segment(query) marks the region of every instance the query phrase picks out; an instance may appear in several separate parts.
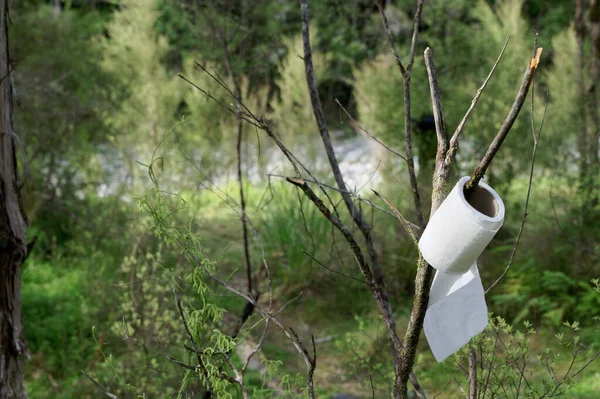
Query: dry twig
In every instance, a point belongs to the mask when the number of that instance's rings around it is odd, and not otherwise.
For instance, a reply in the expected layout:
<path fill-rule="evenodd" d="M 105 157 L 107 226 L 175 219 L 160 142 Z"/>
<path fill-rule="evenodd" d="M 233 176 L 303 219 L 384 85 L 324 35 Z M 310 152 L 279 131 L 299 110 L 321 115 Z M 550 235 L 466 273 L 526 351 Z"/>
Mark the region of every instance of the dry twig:
<path fill-rule="evenodd" d="M 496 69 L 512 36 L 509 35 L 506 40 L 504 45 L 497 59 L 484 82 L 477 92 L 470 106 L 461 120 L 458 125 L 450 140 L 449 150 L 446 156 L 446 164 L 449 165 L 454 161 L 458 148 L 458 139 L 470 115 L 474 109 L 478 101 Z"/>
<path fill-rule="evenodd" d="M 538 66 L 543 49 L 541 47 L 536 50 L 536 54 L 530 61 L 526 70 L 520 87 L 514 102 L 505 120 L 496 136 L 490 145 L 486 153 L 475 170 L 469 181 L 465 185 L 465 195 L 468 196 L 475 186 L 476 187 L 481 179 L 485 174 L 491 162 L 510 131 L 524 103 Z"/>

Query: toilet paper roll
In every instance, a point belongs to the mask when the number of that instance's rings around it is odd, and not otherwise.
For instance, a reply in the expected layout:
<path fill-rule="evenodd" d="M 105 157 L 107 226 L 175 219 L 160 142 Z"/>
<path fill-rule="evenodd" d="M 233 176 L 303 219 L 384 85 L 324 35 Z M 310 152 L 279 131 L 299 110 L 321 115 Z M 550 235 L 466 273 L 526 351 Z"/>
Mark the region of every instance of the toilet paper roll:
<path fill-rule="evenodd" d="M 457 274 L 463 274 L 469 270 L 503 224 L 505 211 L 504 205 L 499 195 L 490 187 L 486 184 L 481 182 L 474 190 L 468 201 L 465 197 L 463 189 L 470 176 L 462 177 L 441 205 L 431 218 L 419 242 L 419 248 L 424 258 L 431 266 L 444 273 Z"/>
<path fill-rule="evenodd" d="M 468 343 L 470 339 L 484 330 L 488 323 L 488 316 L 484 290 L 481 281 L 476 262 L 467 272 L 461 275 L 436 272 L 431 290 L 429 303 L 424 322 L 424 331 L 430 347 L 436 360 L 440 362 L 457 351 L 464 345 Z"/>

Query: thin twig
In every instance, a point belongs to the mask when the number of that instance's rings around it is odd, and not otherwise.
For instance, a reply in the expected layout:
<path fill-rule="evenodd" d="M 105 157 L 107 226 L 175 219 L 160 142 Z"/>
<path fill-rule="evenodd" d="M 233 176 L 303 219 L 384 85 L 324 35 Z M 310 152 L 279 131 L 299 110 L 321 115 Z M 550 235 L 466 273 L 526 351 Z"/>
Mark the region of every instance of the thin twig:
<path fill-rule="evenodd" d="M 394 57 L 396 63 L 400 71 L 402 76 L 404 77 L 407 71 L 403 65 L 399 55 L 396 48 L 392 34 L 390 30 L 388 20 L 385 14 L 384 8 L 381 0 L 376 0 L 377 6 L 382 19 L 382 23 L 388 40 L 391 51 Z"/>
<path fill-rule="evenodd" d="M 373 208 L 392 217 L 396 218 L 397 216 L 393 213 L 382 207 L 374 203 L 370 200 L 362 197 L 356 192 L 348 191 L 346 190 L 345 192 L 352 196 L 356 200 L 367 204 Z M 319 181 L 304 178 L 303 180 L 309 183 L 313 183 L 318 185 L 322 188 L 327 188 L 333 190 L 337 192 L 343 192 L 338 188 Z M 285 179 L 289 176 L 280 175 L 276 174 L 268 174 L 267 176 L 271 177 L 275 177 Z M 420 230 L 420 227 L 413 223 L 407 220 L 407 221 L 411 226 L 414 229 Z"/>
<path fill-rule="evenodd" d="M 464 188 L 465 194 L 468 197 L 472 191 L 478 184 L 481 179 L 485 174 L 491 162 L 510 131 L 524 103 L 538 66 L 543 49 L 540 46 L 537 50 L 535 55 L 529 63 L 526 70 L 519 90 L 512 106 L 498 133 L 490 145 L 487 151 Z"/>
<path fill-rule="evenodd" d="M 413 241 L 416 247 L 418 245 L 418 241 L 419 237 L 414 229 L 412 224 L 405 219 L 404 217 L 392 203 L 375 190 L 372 190 L 375 195 L 386 203 L 386 204 L 392 211 L 396 217 L 401 223 Z"/>
<path fill-rule="evenodd" d="M 403 65 L 400 59 L 392 36 L 390 31 L 388 22 L 381 0 L 377 0 L 376 3 L 378 7 L 384 29 L 392 52 L 404 81 L 403 85 L 404 103 L 404 122 L 406 159 L 408 167 L 409 178 L 411 186 L 415 208 L 417 213 L 419 226 L 425 228 L 425 222 L 416 175 L 412 150 L 411 115 L 410 82 L 413 63 L 418 39 L 418 35 L 421 13 L 423 4 L 423 0 L 418 0 L 417 7 L 414 18 L 413 31 L 411 43 L 411 47 L 407 69 L 404 69 Z"/>
<path fill-rule="evenodd" d="M 485 294 L 489 292 L 501 281 L 502 281 L 507 274 L 511 266 L 518 248 L 520 240 L 528 214 L 528 207 L 532 185 L 533 179 L 538 141 L 541 135 L 546 114 L 549 96 L 549 90 L 546 95 L 544 113 L 537 136 L 535 134 L 535 127 L 532 125 L 534 140 L 528 187 L 527 192 L 524 211 L 519 231 L 508 263 L 503 272 L 490 287 L 486 289 Z M 533 117 L 533 111 L 532 113 L 532 119 Z M 532 100 L 533 102 L 533 95 Z"/>
<path fill-rule="evenodd" d="M 379 144 L 388 151 L 406 161 L 406 157 L 402 154 L 395 150 L 391 148 L 375 136 L 361 126 L 349 113 L 337 99 L 335 100 L 338 105 L 347 116 L 350 120 L 352 125 L 364 133 L 370 138 Z"/>
<path fill-rule="evenodd" d="M 362 283 L 367 284 L 364 280 L 358 279 L 349 275 L 335 270 L 330 268 L 321 262 L 316 258 L 314 256 L 303 250 L 300 251 L 305 254 L 319 265 L 325 269 L 331 272 L 339 275 L 352 280 Z"/>
<path fill-rule="evenodd" d="M 496 69 L 499 63 L 510 40 L 511 36 L 509 35 L 506 40 L 504 45 L 497 59 L 484 82 L 477 92 L 464 116 L 458 125 L 450 140 L 449 149 L 445 161 L 447 165 L 450 165 L 455 159 L 459 144 L 458 140 L 467 120 L 474 109 L 478 101 Z"/>
<path fill-rule="evenodd" d="M 434 117 L 437 140 L 436 165 L 436 173 L 433 179 L 433 195 L 432 200 L 437 209 L 443 200 L 446 192 L 445 186 L 449 178 L 449 173 L 450 169 L 445 165 L 445 159 L 448 147 L 446 131 L 442 108 L 440 91 L 437 80 L 437 76 L 432 56 L 431 50 L 428 46 L 424 53 L 424 61 L 426 66 L 429 82 L 432 106 Z"/>
<path fill-rule="evenodd" d="M 119 398 L 115 395 L 111 393 L 104 388 L 95 380 L 87 373 L 83 370 L 81 370 L 81 373 L 86 377 L 101 391 L 107 396 L 111 398 L 112 399 L 117 399 Z"/>

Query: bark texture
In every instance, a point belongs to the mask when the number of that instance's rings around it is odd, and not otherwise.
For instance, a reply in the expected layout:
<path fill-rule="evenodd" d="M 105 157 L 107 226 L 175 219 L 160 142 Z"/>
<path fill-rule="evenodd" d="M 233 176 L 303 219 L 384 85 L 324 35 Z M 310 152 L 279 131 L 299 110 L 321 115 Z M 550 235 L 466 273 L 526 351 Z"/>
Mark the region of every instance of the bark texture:
<path fill-rule="evenodd" d="M 21 204 L 21 198 L 18 186 L 16 154 L 15 150 L 19 140 L 12 129 L 12 109 L 10 80 L 8 76 L 10 72 L 7 30 L 8 18 L 8 7 L 7 0 L 0 0 L 0 76 L 4 78 L 0 82 L 0 250 L 0 399 L 18 399 L 27 398 L 23 380 L 24 358 L 28 355 L 23 328 L 21 289 L 21 267 L 27 255 L 27 248 L 25 235 L 26 221 Z"/>

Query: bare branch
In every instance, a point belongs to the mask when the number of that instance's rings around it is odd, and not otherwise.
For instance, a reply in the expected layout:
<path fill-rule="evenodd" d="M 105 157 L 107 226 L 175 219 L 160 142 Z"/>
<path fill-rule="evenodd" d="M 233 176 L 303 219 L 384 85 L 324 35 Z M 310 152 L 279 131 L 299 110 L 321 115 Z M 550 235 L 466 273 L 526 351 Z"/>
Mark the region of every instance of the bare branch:
<path fill-rule="evenodd" d="M 425 226 L 425 219 L 417 181 L 413 154 L 412 149 L 411 118 L 410 80 L 411 79 L 405 79 L 403 84 L 404 100 L 404 116 L 405 138 L 405 148 L 408 167 L 409 178 L 411 186 L 414 204 L 418 219 L 419 226 L 423 229 Z"/>
<path fill-rule="evenodd" d="M 301 189 L 310 200 L 314 203 L 317 208 L 330 222 L 334 226 L 340 231 L 348 243 L 353 252 L 358 265 L 370 289 L 378 308 L 379 312 L 383 318 L 388 332 L 388 336 L 393 344 L 394 353 L 400 353 L 403 347 L 395 329 L 395 325 L 392 320 L 393 316 L 388 310 L 388 299 L 383 297 L 378 282 L 374 277 L 368 264 L 362 253 L 358 244 L 355 240 L 353 235 L 346 225 L 331 212 L 303 179 L 286 178 L 288 182 Z M 406 382 L 409 377 L 411 382 L 421 397 L 425 397 L 424 393 L 414 373 L 408 372 Z M 399 367 L 400 363 L 398 361 L 394 367 Z"/>
<path fill-rule="evenodd" d="M 180 74 L 177 74 L 180 78 L 188 83 L 208 97 L 210 99 L 218 104 L 229 112 L 237 116 L 241 115 L 239 111 L 235 109 L 229 107 L 217 99 L 211 94 L 192 82 L 184 76 Z M 258 128 L 262 127 L 254 121 L 247 117 L 242 115 L 242 119 L 248 123 Z M 210 72 L 205 72 L 208 73 Z"/>
<path fill-rule="evenodd" d="M 442 109 L 440 92 L 437 80 L 437 76 L 431 53 L 431 49 L 427 47 L 424 53 L 424 59 L 428 74 L 431 98 L 435 123 L 436 132 L 438 143 L 444 143 L 447 141 L 445 124 Z"/>
<path fill-rule="evenodd" d="M 88 374 L 83 370 L 81 370 L 81 373 L 86 377 L 101 391 L 107 396 L 113 399 L 117 399 L 119 398 L 115 395 L 111 393 L 104 388 L 95 380 Z"/>
<path fill-rule="evenodd" d="M 312 255 L 307 252 L 303 250 L 300 251 L 305 254 L 319 265 L 325 269 L 331 272 L 339 275 L 346 278 L 362 283 L 367 284 L 364 280 L 359 279 L 338 271 L 330 268 L 324 264 Z"/>
<path fill-rule="evenodd" d="M 472 190 L 476 187 L 481 179 L 485 174 L 491 162 L 510 131 L 524 103 L 538 66 L 543 49 L 540 46 L 537 50 L 535 55 L 529 63 L 525 72 L 521 85 L 514 102 L 504 122 L 496 136 L 490 145 L 486 153 L 472 175 L 470 180 L 465 185 L 465 195 L 468 196 Z"/>
<path fill-rule="evenodd" d="M 475 349 L 471 344 L 469 347 L 469 399 L 477 399 L 477 372 L 476 353 Z M 491 374 L 491 369 L 490 372 Z"/>
<path fill-rule="evenodd" d="M 333 148 L 320 101 L 316 84 L 310 41 L 308 7 L 308 0 L 301 0 L 302 38 L 303 38 L 305 74 L 313 111 L 331 168 L 334 177 L 338 186 L 341 191 L 343 200 L 356 225 L 361 232 L 365 239 L 370 260 L 372 265 L 375 282 L 370 285 L 381 315 L 386 323 L 395 369 L 398 369 L 398 356 L 401 346 L 401 342 L 396 331 L 396 326 L 388 293 L 385 288 L 385 284 L 382 269 L 378 257 L 371 226 L 365 221 L 360 210 L 356 208 L 350 195 L 344 193 L 347 189 Z M 302 183 L 296 183 L 314 203 L 318 205 L 305 189 L 309 187 L 303 180 Z M 356 244 L 353 248 L 351 242 L 357 243 L 353 237 L 348 241 L 356 255 L 362 249 Z M 361 255 L 362 260 L 361 271 L 365 272 L 364 265 L 371 275 L 370 267 Z M 349 236 L 353 234 L 348 230 Z M 365 279 L 370 282 L 370 277 Z"/>
<path fill-rule="evenodd" d="M 391 51 L 399 68 L 404 81 L 403 87 L 404 97 L 404 113 L 405 145 L 406 157 L 415 210 L 417 211 L 419 226 L 424 229 L 425 223 L 416 175 L 412 150 L 411 123 L 410 83 L 412 67 L 418 39 L 418 33 L 421 13 L 423 4 L 423 0 L 418 0 L 414 20 L 411 48 L 409 57 L 408 68 L 404 69 L 397 52 L 393 38 L 389 29 L 387 18 L 385 14 L 381 0 L 376 0 L 377 5 L 382 19 L 383 26 L 387 36 Z"/>
<path fill-rule="evenodd" d="M 407 329 L 404 338 L 404 345 L 400 355 L 401 360 L 399 373 L 402 385 L 405 387 L 415 361 L 416 351 L 428 304 L 430 288 L 433 275 L 433 269 L 420 254 L 417 266 L 417 275 L 415 281 L 415 290 L 413 306 Z M 431 97 L 436 125 L 436 134 L 438 142 L 436 156 L 436 163 L 433 178 L 432 200 L 430 217 L 434 214 L 447 195 L 447 185 L 449 177 L 449 169 L 444 162 L 448 146 L 442 112 L 439 91 L 435 69 L 431 55 L 431 51 L 428 47 L 425 51 L 425 61 L 429 77 Z"/>
<path fill-rule="evenodd" d="M 528 207 L 532 185 L 538 141 L 541 135 L 546 114 L 549 96 L 549 90 L 546 95 L 544 112 L 540 127 L 540 128 L 536 137 L 533 119 L 533 95 L 532 98 L 532 132 L 534 137 L 534 141 L 532 153 L 532 158 L 527 192 L 524 211 L 519 231 L 508 263 L 504 271 L 498 278 L 485 292 L 486 295 L 490 291 L 501 281 L 502 281 L 507 274 L 511 266 L 516 253 L 528 214 Z"/>
<path fill-rule="evenodd" d="M 407 160 L 405 156 L 398 152 L 399 151 L 394 150 L 384 143 L 379 139 L 361 126 L 348 112 L 337 99 L 335 101 L 342 110 L 347 116 L 350 120 L 352 125 L 364 133 L 369 137 L 393 154 L 399 157 L 405 161 Z"/>
<path fill-rule="evenodd" d="M 356 200 L 362 202 L 392 217 L 396 217 L 395 214 L 376 204 L 375 204 L 370 200 L 362 197 L 356 192 L 348 191 L 344 191 L 352 196 Z M 327 188 L 333 190 L 337 192 L 343 192 L 338 188 L 319 181 L 304 178 L 303 180 L 307 182 L 317 184 L 321 188 Z M 288 177 L 283 175 L 273 174 L 269 174 L 266 176 L 286 179 Z M 413 223 L 408 221 L 414 229 L 420 229 L 420 227 Z"/>
<path fill-rule="evenodd" d="M 437 140 L 436 166 L 433 178 L 432 210 L 438 208 L 443 201 L 446 195 L 446 185 L 448 181 L 450 169 L 445 164 L 445 159 L 448 147 L 445 124 L 442 109 L 440 91 L 438 85 L 436 72 L 431 53 L 431 49 L 427 48 L 424 53 L 424 59 L 428 75 L 433 112 L 434 116 Z"/>
<path fill-rule="evenodd" d="M 375 284 L 372 272 L 366 260 L 363 255 L 359 245 L 355 240 L 354 236 L 347 226 L 329 210 L 323 202 L 314 192 L 303 179 L 291 178 L 288 177 L 286 180 L 293 185 L 301 189 L 307 197 L 327 219 L 332 224 L 340 231 L 348 243 L 353 252 L 359 267 L 366 281 L 370 286 Z"/>
<path fill-rule="evenodd" d="M 386 204 L 392 211 L 396 217 L 401 223 L 413 241 L 413 242 L 418 247 L 418 236 L 414 229 L 412 224 L 405 219 L 404 217 L 392 203 L 375 190 L 372 190 L 375 195 L 379 198 L 383 200 Z"/>
<path fill-rule="evenodd" d="M 390 46 L 391 51 L 402 76 L 404 77 L 407 71 L 403 65 L 398 53 L 394 42 L 393 37 L 389 28 L 389 24 L 387 18 L 385 14 L 384 8 L 381 0 L 376 0 L 377 6 L 382 19 L 382 23 Z"/>
<path fill-rule="evenodd" d="M 445 161 L 448 166 L 454 161 L 459 144 L 458 140 L 467 120 L 474 109 L 478 101 L 496 69 L 512 36 L 509 35 L 506 40 L 504 45 L 497 59 L 487 77 L 480 88 L 478 90 L 470 106 L 457 127 L 450 140 L 449 150 Z"/>

